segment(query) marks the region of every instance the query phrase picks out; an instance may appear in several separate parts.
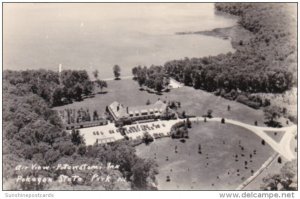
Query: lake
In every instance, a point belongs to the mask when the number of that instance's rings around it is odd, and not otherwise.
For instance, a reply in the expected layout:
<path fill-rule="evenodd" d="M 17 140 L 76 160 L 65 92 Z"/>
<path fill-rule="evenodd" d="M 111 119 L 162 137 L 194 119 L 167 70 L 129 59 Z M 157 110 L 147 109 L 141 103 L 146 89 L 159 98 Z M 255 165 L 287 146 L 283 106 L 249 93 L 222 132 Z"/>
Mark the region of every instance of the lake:
<path fill-rule="evenodd" d="M 229 27 L 236 24 L 237 19 L 215 14 L 213 3 L 129 3 L 125 4 L 109 3 L 87 4 L 77 3 L 73 4 L 55 3 L 29 4 L 4 4 L 3 17 L 4 24 L 3 35 L 4 39 L 3 48 L 3 68 L 13 70 L 36 69 L 41 68 L 45 69 L 58 70 L 58 65 L 62 64 L 63 69 L 85 69 L 91 74 L 93 70 L 98 69 L 100 78 L 108 78 L 113 76 L 112 67 L 116 64 L 120 65 L 122 76 L 131 75 L 131 68 L 140 65 L 161 65 L 170 60 L 213 55 L 234 51 L 229 40 L 201 35 L 176 35 L 177 32 L 208 30 L 216 28 Z"/>

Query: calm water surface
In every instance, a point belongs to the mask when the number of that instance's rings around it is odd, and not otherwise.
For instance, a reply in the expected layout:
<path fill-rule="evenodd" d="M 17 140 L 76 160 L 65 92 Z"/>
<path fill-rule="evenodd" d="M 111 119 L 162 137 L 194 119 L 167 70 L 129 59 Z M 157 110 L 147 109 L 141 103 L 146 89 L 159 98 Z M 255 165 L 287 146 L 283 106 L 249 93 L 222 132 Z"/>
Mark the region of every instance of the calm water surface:
<path fill-rule="evenodd" d="M 234 51 L 229 40 L 224 40 L 217 38 L 199 35 L 175 35 L 175 32 L 186 31 L 210 30 L 214 28 L 233 26 L 237 19 L 214 15 L 214 4 L 157 4 L 14 4 L 4 5 L 4 69 L 20 70 L 41 68 L 54 70 L 58 70 L 58 66 L 62 63 L 63 69 L 86 69 L 90 73 L 97 68 L 100 72 L 100 77 L 105 78 L 113 76 L 112 69 L 113 64 L 120 64 L 123 75 L 130 75 L 132 67 L 139 65 L 163 64 L 169 60 L 187 57 L 201 57 Z"/>

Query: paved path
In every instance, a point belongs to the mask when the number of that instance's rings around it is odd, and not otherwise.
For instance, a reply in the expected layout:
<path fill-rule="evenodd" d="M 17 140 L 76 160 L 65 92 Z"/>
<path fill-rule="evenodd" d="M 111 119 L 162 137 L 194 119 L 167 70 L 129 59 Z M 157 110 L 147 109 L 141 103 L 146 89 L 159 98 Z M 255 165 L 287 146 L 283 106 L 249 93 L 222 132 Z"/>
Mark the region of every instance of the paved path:
<path fill-rule="evenodd" d="M 242 190 L 248 185 L 258 176 L 278 157 L 278 153 L 273 154 L 271 157 L 270 156 L 267 160 L 255 173 L 246 180 L 240 185 L 235 189 L 238 190 Z"/>
<path fill-rule="evenodd" d="M 262 127 L 251 125 L 237 121 L 229 119 L 225 119 L 225 123 L 227 123 L 231 124 L 245 128 L 254 133 L 261 138 L 267 143 L 277 152 L 289 161 L 295 159 L 296 157 L 293 152 L 290 146 L 291 141 L 292 141 L 297 133 L 297 127 L 296 125 L 292 125 L 287 127 L 278 128 L 266 127 Z M 284 132 L 284 135 L 278 144 L 272 137 L 269 136 L 267 132 Z M 192 118 L 191 121 L 202 121 L 205 119 L 202 117 L 198 117 L 196 118 Z M 207 119 L 207 121 L 215 121 L 220 122 L 222 118 L 214 118 L 210 119 Z"/>
<path fill-rule="evenodd" d="M 184 86 L 185 85 L 181 83 L 172 78 L 170 78 L 170 81 L 169 86 L 172 88 L 180 88 Z"/>

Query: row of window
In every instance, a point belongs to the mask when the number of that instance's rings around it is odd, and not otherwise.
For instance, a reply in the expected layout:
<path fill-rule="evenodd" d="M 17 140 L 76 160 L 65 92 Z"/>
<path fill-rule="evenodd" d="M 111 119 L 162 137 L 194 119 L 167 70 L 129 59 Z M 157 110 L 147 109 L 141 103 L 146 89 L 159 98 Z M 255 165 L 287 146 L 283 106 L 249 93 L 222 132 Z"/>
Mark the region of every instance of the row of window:
<path fill-rule="evenodd" d="M 84 124 L 80 124 L 68 125 L 66 127 L 67 130 L 73 129 L 73 128 L 77 129 L 90 127 L 99 126 L 106 125 L 108 122 L 105 120 L 101 121 L 93 122 L 88 122 Z"/>
<path fill-rule="evenodd" d="M 134 114 L 129 114 L 130 117 L 135 117 L 133 116 L 137 117 L 141 115 L 138 113 Z M 157 113 L 160 111 L 154 111 L 156 112 L 151 111 L 150 113 L 149 111 L 149 115 L 154 115 L 152 114 Z M 148 115 L 148 112 L 144 112 L 140 114 L 143 116 Z"/>

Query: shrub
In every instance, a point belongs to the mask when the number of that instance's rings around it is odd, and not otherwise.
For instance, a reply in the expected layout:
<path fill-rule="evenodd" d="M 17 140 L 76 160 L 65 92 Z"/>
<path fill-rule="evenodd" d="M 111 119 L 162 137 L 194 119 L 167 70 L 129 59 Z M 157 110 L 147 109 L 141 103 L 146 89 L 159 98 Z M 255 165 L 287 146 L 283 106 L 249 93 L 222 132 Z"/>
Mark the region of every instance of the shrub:
<path fill-rule="evenodd" d="M 281 157 L 278 157 L 278 160 L 277 160 L 280 165 L 282 162 L 282 161 Z"/>
<path fill-rule="evenodd" d="M 212 112 L 213 112 L 210 108 L 207 112 L 207 116 L 208 118 L 212 118 Z"/>
<path fill-rule="evenodd" d="M 145 132 L 142 139 L 143 139 L 144 143 L 147 145 L 151 142 L 153 142 L 154 138 L 147 132 Z"/>
<path fill-rule="evenodd" d="M 225 119 L 223 117 L 221 120 L 222 125 L 223 124 L 225 124 Z"/>
<path fill-rule="evenodd" d="M 238 96 L 236 100 L 236 101 L 246 105 L 250 107 L 255 109 L 259 109 L 261 105 L 261 103 L 253 101 L 250 100 L 252 99 L 250 99 L 245 95 L 242 94 Z"/>
<path fill-rule="evenodd" d="M 181 122 L 174 124 L 171 128 L 171 137 L 174 138 L 188 138 L 188 131 L 186 125 L 187 125 L 186 122 Z"/>

